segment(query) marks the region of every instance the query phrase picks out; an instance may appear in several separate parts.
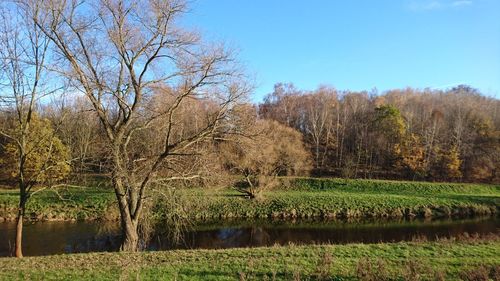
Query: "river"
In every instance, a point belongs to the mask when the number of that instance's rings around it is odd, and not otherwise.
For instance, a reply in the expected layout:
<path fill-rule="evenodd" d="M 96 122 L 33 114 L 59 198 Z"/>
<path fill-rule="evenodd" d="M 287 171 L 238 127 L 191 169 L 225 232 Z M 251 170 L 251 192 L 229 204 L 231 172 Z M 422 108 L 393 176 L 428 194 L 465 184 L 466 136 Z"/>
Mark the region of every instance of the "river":
<path fill-rule="evenodd" d="M 174 243 L 164 231 L 158 231 L 145 246 L 147 250 L 189 249 L 209 249 L 243 247 L 252 247 L 293 244 L 318 244 L 329 243 L 334 244 L 408 241 L 418 237 L 433 241 L 437 237 L 448 238 L 466 234 L 484 234 L 491 233 L 500 234 L 500 218 L 477 218 L 475 219 L 445 220 L 379 221 L 381 220 L 355 222 L 337 221 L 298 221 L 294 222 L 278 221 L 247 221 L 239 222 L 207 223 L 189 227 L 187 231 L 183 232 L 179 242 Z M 23 251 L 26 256 L 33 256 L 71 253 L 109 251 L 117 251 L 120 240 L 118 225 L 114 224 L 94 222 L 37 222 L 25 224 L 23 243 Z M 0 256 L 9 256 L 14 243 L 15 223 L 0 223 Z"/>

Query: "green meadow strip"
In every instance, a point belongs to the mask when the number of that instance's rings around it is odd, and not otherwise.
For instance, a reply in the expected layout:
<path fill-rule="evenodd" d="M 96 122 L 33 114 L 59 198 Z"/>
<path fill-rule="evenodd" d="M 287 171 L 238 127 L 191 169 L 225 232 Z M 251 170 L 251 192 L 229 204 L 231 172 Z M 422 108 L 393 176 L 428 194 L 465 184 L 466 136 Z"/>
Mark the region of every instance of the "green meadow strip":
<path fill-rule="evenodd" d="M 419 274 L 421 280 L 435 280 L 440 276 L 448 280 L 457 280 L 468 274 L 483 272 L 491 276 L 500 267 L 500 242 L 496 239 L 460 242 L 456 241 L 424 242 L 377 244 L 325 245 L 307 246 L 279 246 L 267 248 L 250 248 L 215 250 L 182 250 L 158 252 L 124 253 L 99 253 L 30 257 L 21 259 L 7 258 L 0 258 L 0 280 L 165 280 L 353 280 L 375 278 L 374 280 L 408 280 L 407 276 Z"/>

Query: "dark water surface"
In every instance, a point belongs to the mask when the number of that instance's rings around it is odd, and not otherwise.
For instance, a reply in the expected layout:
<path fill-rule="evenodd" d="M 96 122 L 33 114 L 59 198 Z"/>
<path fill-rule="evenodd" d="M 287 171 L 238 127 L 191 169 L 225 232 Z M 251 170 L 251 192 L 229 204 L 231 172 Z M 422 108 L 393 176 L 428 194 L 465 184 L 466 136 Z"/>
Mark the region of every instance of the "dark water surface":
<path fill-rule="evenodd" d="M 477 233 L 482 234 L 493 233 L 500 234 L 500 218 L 483 218 L 481 219 L 420 221 L 418 220 L 397 222 L 391 221 L 371 221 L 359 222 L 317 221 L 285 222 L 255 221 L 196 225 L 182 235 L 182 241 L 178 243 L 173 243 L 167 234 L 155 234 L 147 246 L 147 250 L 188 249 L 204 248 L 206 249 L 267 246 L 278 244 L 283 245 L 291 243 L 296 244 L 318 244 L 331 243 L 335 244 L 356 243 L 369 243 L 413 240 L 416 237 L 424 237 L 431 241 L 439 237 L 455 237 L 459 235 Z M 30 224 L 25 224 L 23 244 L 24 255 L 31 256 L 82 252 L 117 251 L 120 240 L 118 225 L 93 222 L 39 222 Z M 14 243 L 15 223 L 0 223 L 0 256 L 9 256 Z"/>

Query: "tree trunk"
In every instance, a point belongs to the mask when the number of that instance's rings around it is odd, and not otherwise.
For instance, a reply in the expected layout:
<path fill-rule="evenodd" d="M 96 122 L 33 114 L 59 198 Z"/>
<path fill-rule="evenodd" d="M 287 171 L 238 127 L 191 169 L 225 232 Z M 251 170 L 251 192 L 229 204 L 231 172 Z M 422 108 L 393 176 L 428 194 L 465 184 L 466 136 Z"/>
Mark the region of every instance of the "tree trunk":
<path fill-rule="evenodd" d="M 114 179 L 113 184 L 115 190 L 115 194 L 117 198 L 120 215 L 121 226 L 122 232 L 122 243 L 120 247 L 120 251 L 135 252 L 139 250 L 138 219 L 133 217 L 135 210 L 131 210 L 129 206 L 137 205 L 136 202 L 131 203 L 129 199 L 136 199 L 131 197 L 131 188 L 125 188 L 123 179 L 120 175 L 122 173 L 115 173 L 113 176 Z"/>
<path fill-rule="evenodd" d="M 120 251 L 135 252 L 139 250 L 138 243 L 139 245 L 138 224 L 137 220 L 133 219 L 127 205 L 126 201 L 123 197 L 118 199 L 121 219 L 122 239 L 122 243 L 120 247 Z"/>
<path fill-rule="evenodd" d="M 129 220 L 126 220 L 129 222 L 123 222 L 123 218 L 122 220 L 122 224 L 123 238 L 122 243 L 120 247 L 120 251 L 133 252 L 137 252 L 139 249 L 139 237 L 138 233 L 137 224 Z"/>
<path fill-rule="evenodd" d="M 19 208 L 17 216 L 16 230 L 15 247 L 15 255 L 18 259 L 23 257 L 22 248 L 23 225 L 23 221 L 25 210 L 25 205 L 23 201 L 24 201 L 22 198 Z"/>

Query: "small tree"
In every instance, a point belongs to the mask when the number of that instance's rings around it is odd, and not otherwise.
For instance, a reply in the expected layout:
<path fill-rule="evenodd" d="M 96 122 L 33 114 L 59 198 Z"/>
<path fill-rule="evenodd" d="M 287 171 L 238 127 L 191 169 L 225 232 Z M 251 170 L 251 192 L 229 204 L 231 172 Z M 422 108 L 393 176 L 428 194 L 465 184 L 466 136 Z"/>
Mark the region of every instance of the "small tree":
<path fill-rule="evenodd" d="M 7 180 L 13 181 L 19 189 L 19 204 L 16 229 L 15 252 L 16 257 L 22 257 L 22 240 L 23 220 L 27 201 L 32 195 L 34 186 L 47 181 L 59 179 L 68 173 L 69 167 L 64 162 L 68 153 L 62 144 L 55 136 L 49 121 L 37 118 L 36 112 L 37 106 L 41 98 L 56 91 L 53 86 L 58 83 L 49 83 L 49 77 L 47 73 L 45 61 L 48 53 L 49 41 L 40 29 L 36 27 L 29 16 L 24 12 L 8 6 L 7 2 L 0 5 L 0 68 L 0 110 L 1 116 L 0 131 L 2 150 L 2 162 L 0 168 Z"/>
<path fill-rule="evenodd" d="M 311 166 L 310 155 L 304 146 L 301 134 L 292 128 L 282 125 L 275 121 L 265 120 L 257 120 L 253 125 L 251 131 L 248 136 L 240 136 L 235 140 L 226 142 L 221 145 L 221 156 L 225 164 L 232 172 L 243 176 L 247 185 L 236 188 L 241 192 L 245 194 L 250 198 L 254 198 L 263 190 L 270 187 L 274 184 L 277 176 L 283 176 L 305 174 L 310 170 Z"/>
<path fill-rule="evenodd" d="M 2 135 L 6 136 L 0 144 L 3 148 L 0 152 L 0 180 L 13 184 L 18 186 L 20 192 L 18 213 L 16 218 L 17 224 L 16 229 L 15 252 L 16 257 L 22 257 L 22 241 L 23 221 L 28 200 L 38 191 L 33 190 L 37 186 L 44 185 L 49 186 L 54 182 L 62 179 L 68 175 L 70 171 L 70 166 L 68 161 L 69 155 L 69 150 L 56 136 L 49 120 L 39 118 L 33 114 L 29 123 L 24 122 L 20 124 L 19 119 L 12 118 L 10 123 L 11 127 L 2 129 Z M 29 129 L 22 128 L 29 125 Z"/>

